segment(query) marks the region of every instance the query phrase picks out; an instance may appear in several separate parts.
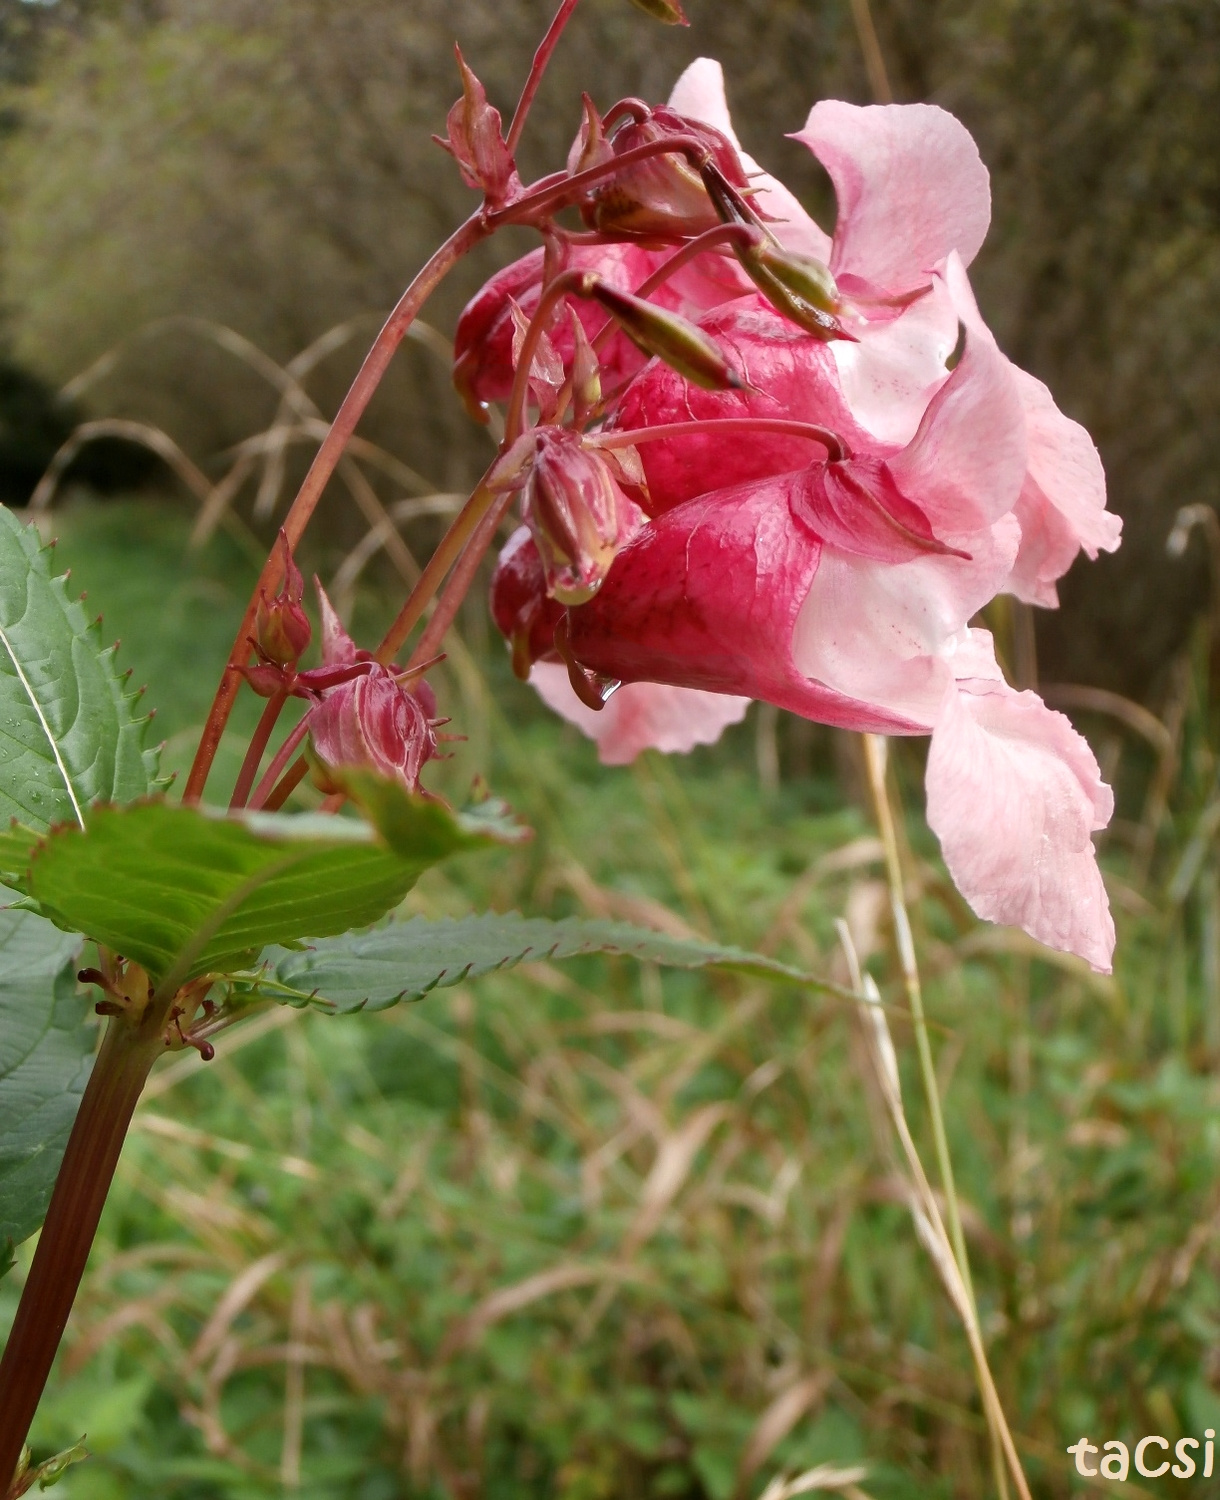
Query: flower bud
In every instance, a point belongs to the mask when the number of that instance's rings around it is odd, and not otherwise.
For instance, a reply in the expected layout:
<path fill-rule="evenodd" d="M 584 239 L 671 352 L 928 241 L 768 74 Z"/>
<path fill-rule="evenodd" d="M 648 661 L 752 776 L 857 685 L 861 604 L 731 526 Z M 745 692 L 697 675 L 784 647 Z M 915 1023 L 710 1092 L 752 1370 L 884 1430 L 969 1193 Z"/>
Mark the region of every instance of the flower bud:
<path fill-rule="evenodd" d="M 553 653 L 555 628 L 565 608 L 547 595 L 545 570 L 536 544 L 529 528 L 522 525 L 511 535 L 500 553 L 491 581 L 490 602 L 492 618 L 510 645 L 514 675 L 527 681 L 533 663 Z"/>
<path fill-rule="evenodd" d="M 646 354 L 657 356 L 694 384 L 709 390 L 742 389 L 747 384 L 728 363 L 720 347 L 705 333 L 689 321 L 646 300 L 619 290 L 600 280 L 590 277 L 587 294 L 612 314 L 628 337 Z"/>
<path fill-rule="evenodd" d="M 313 751 L 320 765 L 315 777 L 323 791 L 342 790 L 339 782 L 326 774 L 329 769 L 339 773 L 345 766 L 366 769 L 403 784 L 409 792 L 418 790 L 420 774 L 425 763 L 437 754 L 437 741 L 433 725 L 422 701 L 383 668 L 351 680 L 325 693 L 309 719 Z"/>
<path fill-rule="evenodd" d="M 824 341 L 854 338 L 842 325 L 836 315 L 840 306 L 836 284 L 828 268 L 814 257 L 787 251 L 765 241 L 757 245 L 736 248 L 736 255 L 743 268 L 772 306 L 808 333 Z"/>
<path fill-rule="evenodd" d="M 633 4 L 641 11 L 664 24 L 688 26 L 689 22 L 677 0 L 632 0 Z"/>
<path fill-rule="evenodd" d="M 582 96 L 582 122 L 576 138 L 569 151 L 566 169 L 571 176 L 613 159 L 614 149 L 605 134 L 603 123 L 590 96 L 586 92 Z"/>
<path fill-rule="evenodd" d="M 670 241 L 693 237 L 717 225 L 722 220 L 700 176 L 699 165 L 683 153 L 664 153 L 628 164 L 619 173 L 593 188 L 580 209 L 588 227 L 617 238 Z M 614 156 L 676 134 L 696 138 L 727 181 L 746 194 L 750 186 L 732 143 L 719 131 L 703 122 L 690 120 L 667 107 L 657 107 L 643 119 L 631 119 L 616 131 L 608 145 Z"/>
<path fill-rule="evenodd" d="M 501 114 L 489 103 L 483 85 L 466 64 L 459 49 L 455 48 L 463 86 L 463 95 L 451 108 L 447 117 L 447 138 L 432 137 L 457 160 L 462 177 L 467 186 L 482 190 L 491 206 L 500 206 L 519 192 L 521 186 L 512 156 L 503 140 Z"/>
<path fill-rule="evenodd" d="M 602 390 L 600 362 L 574 309 L 569 306 L 569 315 L 573 336 L 573 353 L 569 375 L 572 391 L 573 417 L 576 427 L 583 427 L 590 415 L 601 402 Z"/>
<path fill-rule="evenodd" d="M 579 435 L 569 429 L 539 428 L 533 435 L 537 448 L 523 488 L 524 516 L 532 532 L 544 569 L 547 593 L 563 605 L 583 604 L 596 593 L 617 553 L 639 527 L 641 513 L 618 485 L 616 464 L 583 444 Z"/>
<path fill-rule="evenodd" d="M 255 617 L 255 644 L 258 654 L 265 662 L 280 667 L 293 666 L 308 647 L 311 637 L 311 626 L 302 606 L 303 592 L 303 578 L 293 559 L 285 532 L 281 529 L 276 545 L 280 555 L 284 578 L 279 592 L 270 601 L 264 591 L 260 591 Z"/>

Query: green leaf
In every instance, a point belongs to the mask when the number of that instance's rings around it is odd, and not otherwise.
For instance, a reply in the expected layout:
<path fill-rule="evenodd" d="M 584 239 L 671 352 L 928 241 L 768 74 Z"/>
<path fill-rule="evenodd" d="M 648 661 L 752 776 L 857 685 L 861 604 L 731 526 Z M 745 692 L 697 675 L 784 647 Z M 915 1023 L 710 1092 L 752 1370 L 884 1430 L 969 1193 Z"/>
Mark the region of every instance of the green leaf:
<path fill-rule="evenodd" d="M 127 692 L 126 678 L 115 669 L 115 648 L 103 646 L 99 623 L 91 623 L 82 604 L 68 596 L 65 578 L 51 576 L 51 549 L 43 547 L 34 527 L 22 525 L 8 510 L 0 506 L 0 824 L 14 818 L 40 832 L 60 821 L 82 822 L 85 809 L 96 801 L 128 801 L 146 794 L 155 782 L 157 751 L 143 748 L 149 719 L 134 716 L 137 695 Z"/>
<path fill-rule="evenodd" d="M 766 957 L 704 941 L 679 939 L 624 923 L 570 918 L 557 921 L 491 913 L 457 920 L 415 918 L 361 934 L 349 934 L 314 943 L 307 951 L 270 953 L 266 992 L 289 1003 L 319 1002 L 336 1013 L 387 1008 L 401 1001 L 418 999 L 437 987 L 451 985 L 529 960 L 560 959 L 595 953 L 622 955 L 684 969 L 711 967 L 809 983 L 811 977 Z"/>
<path fill-rule="evenodd" d="M 9 1240 L 19 1242 L 40 1227 L 90 1067 L 96 1032 L 86 1021 L 88 1002 L 76 991 L 75 972 L 81 939 L 59 932 L 47 921 L 26 911 L 0 908 L 0 1133 L 0 1248 Z"/>
<path fill-rule="evenodd" d="M 350 818 L 317 814 L 227 814 L 150 799 L 126 808 L 100 807 L 88 814 L 87 830 L 61 826 L 34 849 L 24 886 L 41 911 L 64 929 L 79 931 L 145 967 L 154 981 L 179 985 L 202 974 L 226 972 L 250 964 L 265 945 L 342 932 L 374 922 L 398 903 L 426 868 L 450 854 L 502 841 L 502 836 L 431 800 L 403 793 L 396 811 L 395 847 L 390 849 L 370 824 Z"/>

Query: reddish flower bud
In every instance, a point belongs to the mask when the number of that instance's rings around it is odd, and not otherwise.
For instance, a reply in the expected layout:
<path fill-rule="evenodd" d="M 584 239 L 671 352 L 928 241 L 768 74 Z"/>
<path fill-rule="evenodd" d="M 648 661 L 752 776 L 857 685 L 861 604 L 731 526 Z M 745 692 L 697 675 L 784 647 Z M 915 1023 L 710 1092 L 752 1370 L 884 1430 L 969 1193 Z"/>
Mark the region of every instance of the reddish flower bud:
<path fill-rule="evenodd" d="M 512 156 L 503 140 L 501 114 L 489 103 L 483 85 L 466 64 L 459 49 L 455 48 L 463 86 L 463 96 L 450 109 L 447 119 L 447 138 L 433 136 L 435 140 L 457 160 L 463 180 L 467 186 L 482 190 L 491 206 L 500 206 L 518 193 L 521 185 Z"/>
<path fill-rule="evenodd" d="M 281 667 L 293 666 L 308 646 L 311 638 L 311 626 L 302 606 L 304 580 L 291 555 L 286 535 L 281 528 L 276 546 L 280 553 L 285 578 L 278 593 L 269 600 L 264 590 L 260 593 L 255 618 L 255 646 L 260 657 L 266 662 Z"/>
<path fill-rule="evenodd" d="M 699 164 L 683 153 L 665 153 L 628 164 L 621 172 L 593 188 L 580 209 L 588 226 L 616 238 L 670 241 L 692 237 L 716 226 L 722 220 L 701 178 Z M 710 125 L 684 117 L 666 106 L 651 110 L 645 119 L 629 119 L 608 142 L 614 155 L 678 134 L 697 139 L 728 182 L 743 193 L 749 193 L 749 183 L 730 139 Z"/>
<path fill-rule="evenodd" d="M 694 384 L 709 390 L 743 389 L 746 383 L 727 361 L 719 345 L 691 322 L 648 301 L 612 287 L 590 276 L 586 294 L 612 314 L 624 332 L 643 352 L 660 358 Z"/>
<path fill-rule="evenodd" d="M 409 792 L 418 790 L 420 774 L 425 763 L 438 753 L 434 728 L 424 704 L 385 668 L 357 678 L 327 692 L 313 712 L 310 722 L 311 741 L 321 770 L 315 777 L 322 790 L 329 792 L 342 788 L 325 773 L 348 767 L 368 769 L 401 783 Z"/>
<path fill-rule="evenodd" d="M 529 527 L 522 526 L 511 535 L 501 552 L 491 581 L 490 604 L 493 619 L 510 644 L 514 674 L 522 680 L 528 679 L 532 663 L 554 653 L 554 630 L 565 608 L 546 594 L 546 570 Z"/>
<path fill-rule="evenodd" d="M 524 482 L 524 516 L 532 532 L 546 574 L 547 594 L 566 606 L 584 603 L 596 593 L 617 553 L 641 525 L 641 512 L 619 486 L 623 472 L 614 453 L 600 453 L 585 445 L 576 432 L 552 427 L 538 429 L 532 435 L 536 448 Z"/>

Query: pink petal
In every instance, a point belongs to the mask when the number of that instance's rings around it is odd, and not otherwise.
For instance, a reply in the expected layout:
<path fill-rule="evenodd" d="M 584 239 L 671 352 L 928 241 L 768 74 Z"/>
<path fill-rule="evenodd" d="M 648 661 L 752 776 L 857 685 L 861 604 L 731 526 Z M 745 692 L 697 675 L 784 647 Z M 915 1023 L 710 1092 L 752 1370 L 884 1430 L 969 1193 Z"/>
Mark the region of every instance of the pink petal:
<path fill-rule="evenodd" d="M 771 227 L 785 247 L 828 261 L 830 253 L 830 239 L 811 218 L 792 193 L 767 173 L 742 149 L 733 129 L 726 100 L 723 71 L 719 62 L 709 58 L 698 58 L 686 69 L 675 85 L 669 99 L 670 106 L 681 114 L 713 126 L 727 136 L 736 148 L 752 186 L 757 189 L 753 202 L 762 214 L 776 221 Z"/>
<path fill-rule="evenodd" d="M 1030 477 L 1048 504 L 1058 511 L 1087 555 L 1095 559 L 1099 551 L 1115 551 L 1121 541 L 1122 519 L 1106 510 L 1106 482 L 1099 454 L 1086 429 L 1059 411 L 1048 388 L 1033 376 L 1013 366 L 1026 419 Z"/>
<path fill-rule="evenodd" d="M 857 422 L 882 441 L 904 446 L 914 435 L 931 398 L 948 377 L 947 361 L 956 346 L 959 331 L 958 316 L 944 283 L 935 278 L 932 291 L 917 299 L 897 317 L 886 321 L 851 325 L 860 341 L 836 340 L 830 345 L 838 370 L 843 394 Z"/>
<path fill-rule="evenodd" d="M 911 443 L 888 464 L 901 490 L 923 508 L 938 536 L 966 532 L 991 524 L 1015 506 L 1026 472 L 1026 422 L 1013 367 L 990 340 L 970 331 L 960 362 L 932 399 Z"/>
<path fill-rule="evenodd" d="M 687 753 L 698 745 L 715 743 L 728 725 L 742 721 L 749 706 L 748 698 L 648 682 L 626 683 L 613 694 L 602 711 L 594 711 L 581 702 L 570 686 L 566 666 L 549 662 L 537 662 L 531 671 L 530 682 L 549 707 L 597 743 L 600 763 L 608 765 L 627 765 L 643 751 L 651 748 L 667 753 Z"/>
<path fill-rule="evenodd" d="M 827 546 L 839 552 L 889 563 L 903 563 L 931 553 L 942 553 L 948 550 L 935 536 L 924 511 L 897 488 L 885 462 L 864 455 L 844 462 L 815 463 L 788 480 L 789 503 L 794 517 L 813 531 Z"/>
<path fill-rule="evenodd" d="M 1115 933 L 1089 832 L 1106 826 L 1114 801 L 1087 744 L 1064 716 L 1048 709 L 1034 693 L 1015 691 L 995 681 L 963 683 L 948 689 L 933 733 L 926 774 L 928 822 L 939 838 L 948 870 L 974 911 L 985 920 L 1016 925 L 1047 946 L 1079 955 L 1100 972 L 1110 972 Z"/>
<path fill-rule="evenodd" d="M 929 283 L 934 266 L 955 249 L 968 265 L 981 246 L 990 221 L 989 178 L 970 133 L 953 116 L 933 105 L 857 106 L 829 99 L 815 105 L 803 130 L 795 136 L 817 156 L 832 177 L 838 204 L 831 268 L 845 291 L 872 290 L 898 295 Z"/>
<path fill-rule="evenodd" d="M 756 390 L 708 391 L 693 387 L 672 368 L 654 360 L 625 392 L 613 424 L 624 431 L 683 421 L 743 416 L 777 417 L 826 425 L 853 445 L 868 438 L 856 425 L 839 389 L 837 370 L 829 346 L 805 334 L 757 296 L 743 297 L 704 316 L 699 325 L 720 343 L 729 359 Z M 658 513 L 701 493 L 807 466 L 826 451 L 810 440 L 761 433 L 726 437 L 715 432 L 641 444 L 639 449 L 647 477 L 652 513 Z"/>
<path fill-rule="evenodd" d="M 791 521 L 782 484 L 751 484 L 703 495 L 656 517 L 619 553 L 599 593 L 588 603 L 569 611 L 570 642 L 576 658 L 592 670 L 625 682 L 648 681 L 763 699 L 822 722 L 881 732 L 919 732 L 906 717 L 856 701 L 809 680 L 797 668 L 792 655 L 793 630 L 800 607 L 817 570 L 821 547 L 811 533 Z"/>
<path fill-rule="evenodd" d="M 1116 549 L 1121 539 L 1122 519 L 1106 510 L 1106 485 L 1100 457 L 1086 430 L 1060 412 L 1045 384 L 1009 362 L 1025 418 L 1028 469 L 1017 510 L 1024 534 L 1009 590 L 1031 603 L 1053 606 L 1058 603 L 1055 585 L 1083 547 L 1089 557 Z M 997 347 L 976 305 L 964 266 L 957 255 L 949 256 L 942 271 L 943 281 L 970 339 Z"/>
<path fill-rule="evenodd" d="M 955 656 L 972 645 L 967 622 L 996 592 L 1009 573 L 1020 537 L 1015 521 L 1007 516 L 988 531 L 970 537 L 971 561 L 948 556 L 928 556 L 898 565 L 852 557 L 827 548 L 795 623 L 791 654 L 797 671 L 844 695 L 876 706 L 927 730 L 935 722 L 946 682 L 955 674 Z"/>

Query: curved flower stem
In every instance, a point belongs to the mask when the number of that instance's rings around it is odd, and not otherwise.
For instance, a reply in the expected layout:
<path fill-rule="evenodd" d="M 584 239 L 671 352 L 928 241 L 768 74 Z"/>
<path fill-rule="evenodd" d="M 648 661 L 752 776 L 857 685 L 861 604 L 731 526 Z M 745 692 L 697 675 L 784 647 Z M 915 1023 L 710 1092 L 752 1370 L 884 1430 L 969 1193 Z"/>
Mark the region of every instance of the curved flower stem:
<path fill-rule="evenodd" d="M 635 296 L 646 299 L 684 266 L 701 255 L 723 244 L 737 244 L 747 247 L 756 245 L 765 239 L 764 232 L 750 225 L 725 223 L 708 230 L 687 242 L 652 272 L 634 291 Z M 598 352 L 616 326 L 611 318 L 590 341 L 594 350 Z"/>
<path fill-rule="evenodd" d="M 493 231 L 487 216 L 481 211 L 469 218 L 434 254 L 405 291 L 371 347 L 328 432 L 282 525 L 290 548 L 294 550 L 346 446 L 397 349 L 424 303 L 443 278 L 471 248 Z M 273 593 L 282 582 L 279 548 L 272 552 L 253 591 L 203 731 L 200 743 L 182 798 L 189 803 L 200 798 L 241 682 L 237 668 L 249 657 L 247 644 L 261 592 Z"/>
<path fill-rule="evenodd" d="M 287 736 L 273 758 L 250 799 L 249 806 L 254 810 L 263 809 L 268 803 L 277 780 L 285 769 L 308 732 L 309 712 L 302 719 Z"/>
<path fill-rule="evenodd" d="M 559 273 L 542 291 L 538 304 L 523 337 L 506 410 L 504 437 L 501 450 L 506 450 L 523 432 L 530 376 L 534 357 L 553 309 L 563 297 L 570 294 L 587 295 L 587 288 L 597 280 L 589 271 L 570 270 Z"/>
<path fill-rule="evenodd" d="M 522 91 L 505 140 L 510 153 L 515 152 L 537 91 L 555 48 L 579 0 L 562 0 L 558 10 L 535 53 L 527 79 Z"/>
<path fill-rule="evenodd" d="M 922 1080 L 930 1116 L 939 1173 L 945 1197 L 949 1230 L 955 1256 L 972 1305 L 974 1296 L 956 1189 L 923 1004 L 922 990 L 904 892 L 903 878 L 894 821 L 886 784 L 887 742 L 884 737 L 868 733 L 863 736 L 868 778 L 879 831 L 884 850 L 891 905 L 898 950 L 915 1035 Z"/>
<path fill-rule="evenodd" d="M 566 172 L 552 174 L 534 184 L 521 196 L 502 208 L 483 215 L 483 221 L 491 230 L 507 224 L 536 223 L 546 210 L 552 212 L 572 201 L 583 189 L 614 175 L 624 168 L 657 155 L 682 154 L 700 164 L 711 157 L 707 145 L 694 136 L 674 134 L 626 150 L 601 163 L 573 175 Z"/>
<path fill-rule="evenodd" d="M 85 1267 L 130 1121 L 152 1065 L 164 1050 L 163 1031 L 172 1002 L 149 1007 L 138 1022 L 124 1016 L 111 1017 L 74 1123 L 30 1270 L 0 1365 L 0 1495 L 7 1494 L 65 1327 Z"/>
<path fill-rule="evenodd" d="M 283 805 L 296 787 L 304 778 L 308 770 L 308 764 L 305 757 L 301 756 L 292 765 L 276 787 L 269 793 L 263 806 L 264 810 L 268 812 L 278 811 Z"/>
<path fill-rule="evenodd" d="M 229 806 L 231 812 L 244 807 L 270 736 L 287 701 L 287 694 L 281 691 L 274 694 L 267 702 L 251 740 L 237 778 Z"/>
<path fill-rule="evenodd" d="M 851 458 L 851 451 L 843 440 L 831 430 L 815 424 L 779 418 L 751 417 L 734 417 L 664 424 L 646 428 L 600 433 L 592 440 L 597 447 L 608 448 L 634 447 L 642 443 L 691 435 L 737 432 L 766 432 L 805 438 L 819 443 L 827 449 L 831 461 L 843 461 Z"/>
<path fill-rule="evenodd" d="M 410 657 L 407 670 L 417 667 L 435 656 L 473 581 L 478 568 L 494 537 L 500 522 L 512 502 L 514 495 L 510 492 L 494 496 L 494 503 L 488 508 L 476 527 L 436 607 Z"/>
<path fill-rule="evenodd" d="M 377 661 L 387 665 L 401 648 L 444 581 L 445 576 L 461 555 L 467 543 L 474 535 L 496 497 L 488 487 L 486 474 L 471 495 L 436 548 L 421 575 L 375 653 Z"/>

